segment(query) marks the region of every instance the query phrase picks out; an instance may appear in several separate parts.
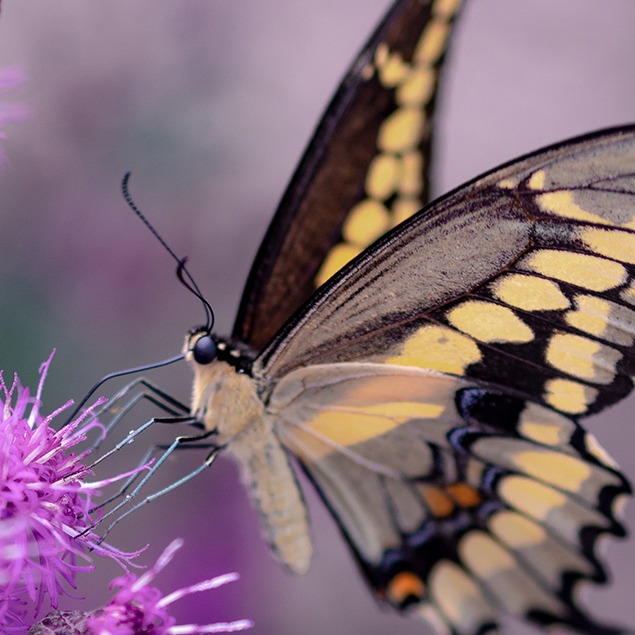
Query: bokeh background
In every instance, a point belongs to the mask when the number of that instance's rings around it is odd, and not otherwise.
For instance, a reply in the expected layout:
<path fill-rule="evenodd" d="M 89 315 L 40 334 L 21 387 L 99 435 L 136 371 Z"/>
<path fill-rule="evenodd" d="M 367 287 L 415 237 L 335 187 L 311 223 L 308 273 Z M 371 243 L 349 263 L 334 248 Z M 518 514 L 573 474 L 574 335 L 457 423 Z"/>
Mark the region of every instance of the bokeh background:
<path fill-rule="evenodd" d="M 119 183 L 123 172 L 133 170 L 132 191 L 136 201 L 179 255 L 189 255 L 192 273 L 215 307 L 219 332 L 229 331 L 249 265 L 284 186 L 322 110 L 353 55 L 389 4 L 388 0 L 259 0 L 111 0 L 107 3 L 67 0 L 45 3 L 5 0 L 0 18 L 0 65 L 21 67 L 27 80 L 11 100 L 29 105 L 30 119 L 6 127 L 7 139 L 1 142 L 9 161 L 0 170 L 0 367 L 34 385 L 39 363 L 58 348 L 44 394 L 46 411 L 83 394 L 96 379 L 111 371 L 165 358 L 179 352 L 184 331 L 203 319 L 199 305 L 175 280 L 173 263 L 123 203 Z M 438 194 L 510 158 L 573 135 L 635 119 L 635 4 L 630 0 L 526 0 L 481 0 L 467 6 L 453 46 L 439 106 L 435 181 Z M 366 591 L 334 525 L 311 490 L 306 492 L 312 515 L 316 550 L 312 571 L 302 579 L 289 576 L 271 559 L 232 463 L 224 459 L 197 480 L 140 511 L 111 534 L 112 541 L 127 549 L 151 543 L 141 560 L 149 564 L 175 535 L 187 540 L 175 563 L 157 581 L 167 591 L 232 569 L 243 577 L 231 587 L 186 599 L 174 609 L 184 623 L 252 617 L 258 634 L 411 634 L 428 632 L 425 626 L 381 611 Z M 595 613 L 635 623 L 631 592 L 635 585 L 635 549 L 632 541 L 612 542 L 606 552 L 615 580 L 614 587 L 588 595 Z M 634 398 L 589 423 L 631 478 L 635 478 Z M 120 571 L 109 563 L 99 562 L 98 572 L 80 577 L 80 589 L 94 605 L 106 596 L 105 582 Z M 149 373 L 153 380 L 186 402 L 190 373 L 181 366 Z M 172 459 L 155 482 L 158 488 L 202 459 L 185 451 Z M 173 429 L 151 431 L 136 447 L 174 436 Z M 141 408 L 129 425 L 141 423 L 149 414 Z M 626 518 L 635 527 L 635 509 Z"/>

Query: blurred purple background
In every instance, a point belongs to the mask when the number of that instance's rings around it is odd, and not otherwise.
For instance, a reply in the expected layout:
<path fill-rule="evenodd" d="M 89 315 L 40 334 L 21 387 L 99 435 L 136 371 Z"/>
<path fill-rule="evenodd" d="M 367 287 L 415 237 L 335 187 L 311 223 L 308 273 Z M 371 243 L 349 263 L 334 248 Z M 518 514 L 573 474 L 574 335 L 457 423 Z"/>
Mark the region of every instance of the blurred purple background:
<path fill-rule="evenodd" d="M 0 363 L 7 374 L 17 370 L 25 383 L 35 384 L 37 367 L 55 346 L 58 350 L 45 391 L 45 410 L 51 410 L 72 397 L 78 399 L 96 379 L 110 371 L 170 357 L 180 350 L 183 332 L 203 319 L 199 305 L 175 280 L 173 263 L 123 203 L 119 184 L 124 171 L 133 170 L 132 195 L 178 254 L 190 256 L 190 269 L 216 309 L 219 332 L 229 331 L 249 265 L 281 192 L 323 108 L 355 52 L 388 5 L 388 0 L 322 0 L 318 2 L 207 0 L 111 0 L 107 3 L 60 0 L 52 3 L 4 2 L 0 19 L 0 66 L 21 66 L 28 80 L 12 100 L 29 104 L 31 120 L 6 128 L 8 139 L 1 142 L 10 162 L 0 170 Z M 437 141 L 436 193 L 441 193 L 499 163 L 562 138 L 635 119 L 635 4 L 630 0 L 595 1 L 559 0 L 483 0 L 468 5 L 454 43 L 440 105 Z M 252 617 L 260 634 L 411 634 L 428 632 L 425 626 L 380 611 L 365 589 L 332 522 L 311 490 L 305 490 L 312 513 L 316 551 L 312 571 L 301 579 L 285 574 L 269 555 L 232 463 L 224 460 L 194 482 L 139 512 L 110 535 L 114 542 L 129 549 L 152 542 L 143 560 L 147 564 L 177 535 L 186 538 L 185 547 L 157 582 L 165 591 L 230 570 L 240 571 L 243 580 L 221 590 L 189 598 L 174 608 L 184 623 Z M 599 613 L 633 623 L 632 590 L 635 586 L 635 552 L 632 540 L 612 543 L 606 553 L 616 579 L 615 587 L 590 594 L 590 605 Z M 589 424 L 631 478 L 635 479 L 633 398 Z M 189 370 L 180 367 L 152 373 L 151 378 L 184 401 L 188 399 Z M 105 581 L 120 572 L 108 563 L 101 563 L 102 573 L 80 577 L 81 590 L 95 603 L 105 594 Z M 172 460 L 154 486 L 161 487 L 201 458 L 184 452 Z M 171 439 L 173 430 L 155 430 L 153 438 Z M 635 527 L 635 508 L 626 516 Z"/>

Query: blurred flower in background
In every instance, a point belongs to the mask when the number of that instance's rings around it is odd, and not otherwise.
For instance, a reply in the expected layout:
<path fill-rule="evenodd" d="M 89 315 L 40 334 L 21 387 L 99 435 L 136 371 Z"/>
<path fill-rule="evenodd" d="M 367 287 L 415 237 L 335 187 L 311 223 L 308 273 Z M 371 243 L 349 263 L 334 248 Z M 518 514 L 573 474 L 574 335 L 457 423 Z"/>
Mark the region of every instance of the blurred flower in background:
<path fill-rule="evenodd" d="M 207 633 L 232 633 L 246 630 L 252 627 L 254 623 L 247 619 L 203 625 L 193 624 L 177 625 L 175 618 L 170 615 L 168 608 L 172 603 L 191 594 L 211 590 L 237 580 L 239 574 L 233 573 L 221 575 L 178 590 L 164 596 L 158 589 L 150 584 L 172 559 L 183 543 L 181 539 L 172 542 L 159 557 L 155 564 L 141 576 L 130 574 L 114 580 L 110 586 L 118 590 L 107 605 L 94 611 L 53 612 L 29 630 L 29 635 L 136 635 L 143 633 L 154 635 L 197 635 Z"/>

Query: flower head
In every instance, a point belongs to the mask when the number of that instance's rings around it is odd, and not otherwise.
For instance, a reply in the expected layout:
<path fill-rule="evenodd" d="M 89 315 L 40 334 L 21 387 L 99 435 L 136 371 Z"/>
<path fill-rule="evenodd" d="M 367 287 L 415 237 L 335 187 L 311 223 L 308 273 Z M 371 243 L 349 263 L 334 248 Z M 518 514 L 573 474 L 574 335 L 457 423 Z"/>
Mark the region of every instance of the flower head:
<path fill-rule="evenodd" d="M 76 454 L 70 450 L 86 438 L 87 430 L 101 426 L 92 419 L 92 412 L 99 402 L 74 421 L 56 431 L 50 426 L 53 418 L 70 406 L 72 401 L 45 417 L 40 414 L 41 394 L 44 381 L 52 356 L 40 368 L 41 377 L 35 397 L 15 377 L 10 388 L 0 375 L 0 628 L 19 627 L 30 603 L 38 613 L 46 596 L 53 607 L 57 607 L 58 595 L 66 593 L 64 583 L 73 588 L 76 571 L 92 568 L 76 564 L 78 556 L 88 560 L 84 548 L 113 557 L 123 563 L 138 553 L 124 553 L 99 542 L 99 537 L 91 531 L 93 524 L 89 512 L 92 497 L 96 492 L 95 484 L 86 484 L 83 479 L 89 472 L 82 462 L 88 452 Z"/>
<path fill-rule="evenodd" d="M 30 635 L 197 635 L 209 633 L 233 633 L 251 628 L 254 624 L 247 619 L 204 625 L 175 625 L 175 619 L 168 613 L 168 606 L 178 599 L 190 594 L 218 587 L 239 578 L 235 573 L 226 574 L 180 589 L 164 597 L 156 587 L 149 585 L 158 574 L 172 559 L 177 550 L 182 546 L 182 540 L 178 539 L 170 544 L 151 568 L 141 576 L 130 574 L 114 580 L 110 587 L 118 589 L 113 598 L 106 606 L 91 613 L 67 612 L 53 612 L 29 631 Z"/>

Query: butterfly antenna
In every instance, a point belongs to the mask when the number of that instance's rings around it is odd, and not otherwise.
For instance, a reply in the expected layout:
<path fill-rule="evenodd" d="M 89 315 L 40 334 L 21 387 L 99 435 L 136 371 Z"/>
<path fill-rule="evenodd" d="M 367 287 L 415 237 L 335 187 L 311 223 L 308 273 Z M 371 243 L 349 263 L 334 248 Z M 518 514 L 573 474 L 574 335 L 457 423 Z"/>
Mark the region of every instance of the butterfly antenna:
<path fill-rule="evenodd" d="M 72 412 L 64 425 L 68 425 L 73 420 L 99 387 L 110 380 L 132 374 L 145 372 L 145 371 L 166 366 L 181 360 L 186 356 L 183 352 L 177 356 L 168 359 L 138 367 L 114 372 L 105 376 L 96 383 L 88 392 Z"/>
<path fill-rule="evenodd" d="M 122 182 L 122 193 L 126 202 L 132 210 L 140 219 L 165 249 L 174 259 L 177 263 L 177 276 L 180 282 L 192 293 L 200 300 L 203 305 L 206 316 L 206 331 L 211 333 L 215 320 L 214 312 L 210 304 L 203 296 L 198 286 L 186 266 L 187 258 L 179 258 L 161 236 L 134 202 L 129 192 L 129 180 L 131 176 L 131 172 L 127 172 L 124 176 Z"/>

